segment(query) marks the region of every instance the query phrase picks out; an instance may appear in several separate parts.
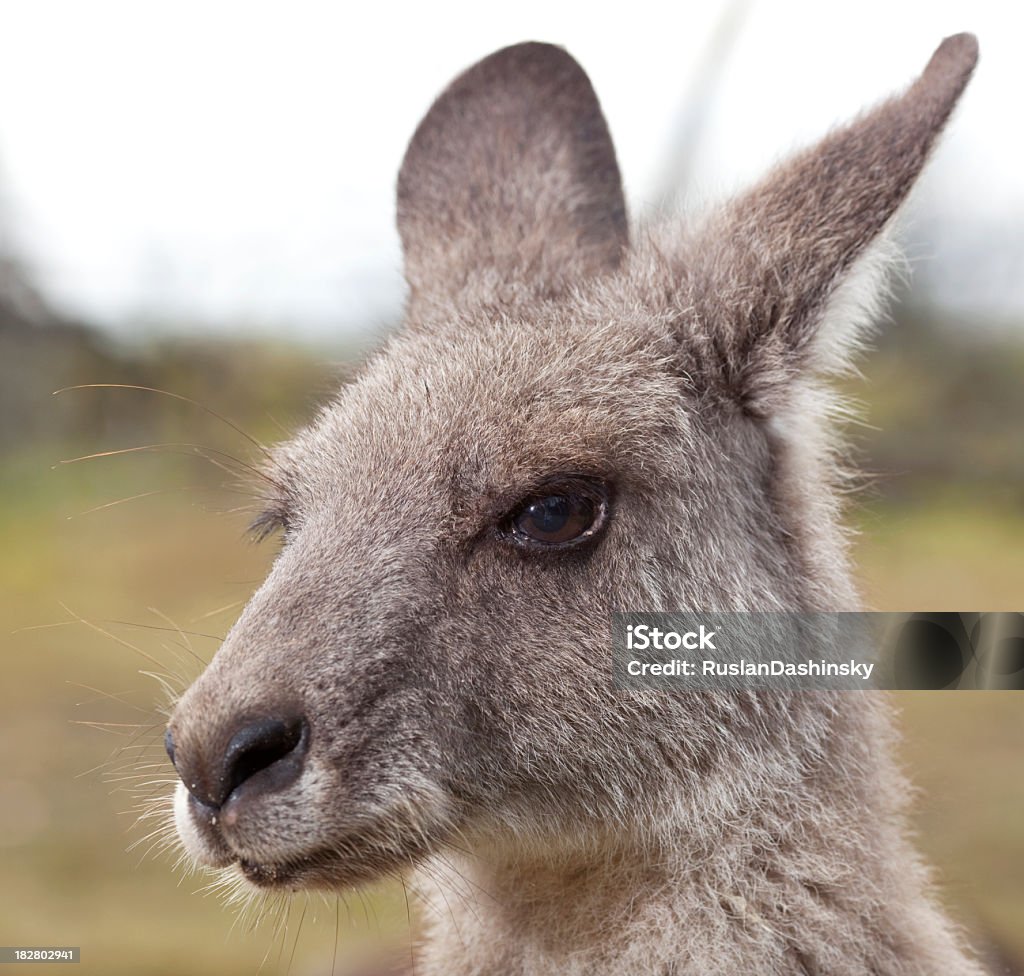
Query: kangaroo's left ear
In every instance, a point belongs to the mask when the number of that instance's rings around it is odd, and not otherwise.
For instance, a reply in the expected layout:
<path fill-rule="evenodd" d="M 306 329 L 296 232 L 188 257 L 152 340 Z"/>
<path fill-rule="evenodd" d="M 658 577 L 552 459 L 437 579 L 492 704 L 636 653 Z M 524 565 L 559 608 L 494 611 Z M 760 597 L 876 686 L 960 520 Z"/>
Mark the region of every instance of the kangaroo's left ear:
<path fill-rule="evenodd" d="M 686 302 L 695 327 L 684 343 L 694 360 L 689 366 L 727 388 L 754 414 L 768 414 L 795 377 L 809 370 L 828 370 L 857 336 L 832 335 L 822 325 L 832 304 L 844 297 L 838 290 L 907 195 L 971 75 L 978 56 L 975 36 L 961 33 L 944 40 L 917 81 L 906 92 L 887 101 L 776 169 L 765 180 L 712 216 L 685 253 Z"/>

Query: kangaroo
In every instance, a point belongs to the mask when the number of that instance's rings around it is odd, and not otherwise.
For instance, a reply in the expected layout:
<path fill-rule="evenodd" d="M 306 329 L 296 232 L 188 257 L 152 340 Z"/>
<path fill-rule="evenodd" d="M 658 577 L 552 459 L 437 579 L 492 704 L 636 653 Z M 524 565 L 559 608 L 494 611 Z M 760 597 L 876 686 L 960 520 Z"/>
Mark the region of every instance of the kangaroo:
<path fill-rule="evenodd" d="M 409 289 L 405 324 L 300 434 L 271 452 L 261 532 L 283 531 L 281 552 L 216 656 L 174 708 L 165 741 L 180 778 L 173 807 L 182 844 L 197 864 L 234 873 L 260 890 L 341 889 L 402 873 L 424 892 L 458 879 L 474 892 L 428 920 L 414 962 L 419 976 L 773 974 L 975 974 L 981 971 L 931 897 L 927 871 L 905 835 L 903 812 L 910 788 L 894 763 L 891 711 L 881 693 L 617 691 L 611 685 L 610 612 L 614 610 L 856 610 L 837 495 L 841 476 L 827 380 L 846 364 L 874 315 L 886 265 L 886 233 L 972 73 L 978 53 L 973 35 L 947 37 L 911 87 L 837 130 L 686 230 L 665 217 L 631 233 L 613 144 L 587 75 L 562 48 L 533 42 L 502 49 L 469 68 L 438 98 L 414 134 L 397 178 L 397 216 Z"/>

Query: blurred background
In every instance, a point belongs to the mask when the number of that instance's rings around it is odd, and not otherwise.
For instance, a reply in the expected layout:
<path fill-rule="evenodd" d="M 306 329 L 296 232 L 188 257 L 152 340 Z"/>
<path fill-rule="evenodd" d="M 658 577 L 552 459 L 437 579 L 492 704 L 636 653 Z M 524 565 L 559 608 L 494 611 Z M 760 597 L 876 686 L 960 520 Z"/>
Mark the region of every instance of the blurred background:
<path fill-rule="evenodd" d="M 495 12 L 478 4 L 174 3 L 0 2 L 0 543 L 0 945 L 82 945 L 83 971 L 112 974 L 328 972 L 379 938 L 401 940 L 408 923 L 404 893 L 392 889 L 272 908 L 256 931 L 196 878 L 175 873 L 151 821 L 133 827 L 137 803 L 166 792 L 159 706 L 207 661 L 273 554 L 244 542 L 252 444 L 218 414 L 263 442 L 285 437 L 400 318 L 403 288 L 391 197 L 405 141 L 437 92 L 459 70 L 495 48 L 530 38 L 566 44 L 591 74 L 615 138 L 634 216 L 673 205 L 689 212 L 752 180 L 774 159 L 912 79 L 943 35 L 968 28 L 981 38 L 982 65 L 901 224 L 912 275 L 897 287 L 890 320 L 848 392 L 862 403 L 864 420 L 850 432 L 864 478 L 850 501 L 858 573 L 868 605 L 883 610 L 1024 610 L 1024 127 L 1019 126 L 1021 10 L 1000 2 L 830 5 L 801 2 L 632 3 L 616 16 L 593 5 L 524 3 Z M 1003 971 L 1024 972 L 1024 704 L 1015 693 L 903 693 L 904 761 L 922 790 L 914 822 L 952 911 Z M 160 388 L 187 400 L 131 389 L 57 389 L 107 383 Z"/>

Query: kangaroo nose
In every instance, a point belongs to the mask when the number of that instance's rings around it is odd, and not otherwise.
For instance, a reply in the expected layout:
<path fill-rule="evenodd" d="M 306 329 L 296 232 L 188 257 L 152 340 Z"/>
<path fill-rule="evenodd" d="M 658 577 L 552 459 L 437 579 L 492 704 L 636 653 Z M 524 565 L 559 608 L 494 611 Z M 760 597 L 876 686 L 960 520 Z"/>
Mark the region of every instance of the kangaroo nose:
<path fill-rule="evenodd" d="M 182 780 L 193 797 L 207 808 L 218 810 L 239 788 L 246 786 L 245 793 L 269 793 L 285 788 L 297 779 L 301 771 L 308 743 L 308 725 L 303 718 L 265 718 L 244 725 L 235 732 L 219 755 L 202 756 L 200 752 L 190 755 L 176 745 L 172 732 L 168 728 L 165 738 L 166 749 Z"/>

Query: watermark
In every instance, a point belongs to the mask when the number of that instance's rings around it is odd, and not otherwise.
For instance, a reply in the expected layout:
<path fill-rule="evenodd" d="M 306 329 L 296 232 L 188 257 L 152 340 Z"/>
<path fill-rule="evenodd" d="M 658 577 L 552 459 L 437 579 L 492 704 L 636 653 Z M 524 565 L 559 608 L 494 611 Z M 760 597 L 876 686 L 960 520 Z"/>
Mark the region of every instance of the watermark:
<path fill-rule="evenodd" d="M 0 963 L 80 963 L 80 947 L 62 947 L 50 946 L 44 947 L 16 946 L 10 947 L 0 947 Z"/>
<path fill-rule="evenodd" d="M 1024 690 L 1024 613 L 854 613 L 682 612 L 678 613 L 616 613 L 612 615 L 613 677 L 616 687 L 673 690 L 853 690 L 876 689 L 927 690 Z"/>

